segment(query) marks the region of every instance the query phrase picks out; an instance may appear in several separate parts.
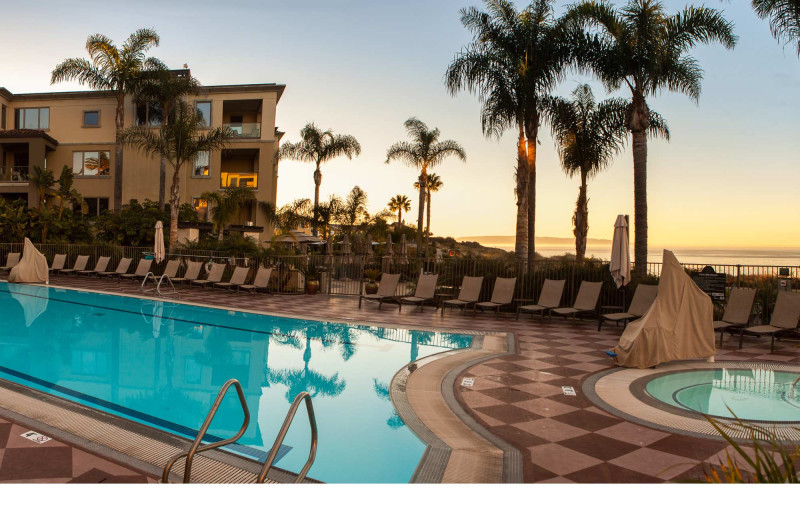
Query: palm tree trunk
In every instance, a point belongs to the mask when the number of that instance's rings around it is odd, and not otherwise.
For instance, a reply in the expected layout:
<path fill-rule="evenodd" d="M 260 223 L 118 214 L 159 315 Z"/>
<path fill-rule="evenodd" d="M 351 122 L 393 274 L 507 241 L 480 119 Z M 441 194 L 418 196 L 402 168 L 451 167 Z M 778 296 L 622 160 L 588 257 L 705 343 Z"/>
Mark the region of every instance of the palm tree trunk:
<path fill-rule="evenodd" d="M 536 201 L 536 161 L 538 130 L 539 127 L 538 114 L 535 114 L 531 117 L 527 118 L 526 123 L 527 153 L 528 181 L 528 213 L 527 217 L 528 225 L 528 268 L 531 269 L 535 260 L 535 223 Z"/>
<path fill-rule="evenodd" d="M 527 188 L 528 182 L 527 155 L 524 132 L 524 127 L 519 124 L 519 134 L 517 151 L 518 155 L 518 160 L 516 176 L 516 185 L 517 213 L 515 247 L 515 255 L 518 263 L 523 264 L 527 261 L 528 245 L 528 192 Z"/>
<path fill-rule="evenodd" d="M 314 237 L 318 236 L 317 222 L 319 214 L 319 196 L 321 181 L 322 177 L 320 169 L 318 165 L 314 173 L 315 190 L 314 205 L 313 214 L 312 233 Z"/>
<path fill-rule="evenodd" d="M 398 226 L 401 226 L 402 222 L 402 208 L 398 210 Z"/>
<path fill-rule="evenodd" d="M 576 261 L 580 262 L 584 260 L 588 233 L 588 209 L 587 186 L 587 172 L 581 171 L 581 185 L 579 189 L 579 195 L 577 201 L 575 213 L 573 218 L 574 228 L 574 234 L 576 241 Z"/>
<path fill-rule="evenodd" d="M 647 139 L 645 131 L 635 131 L 632 135 L 634 168 L 634 230 L 635 238 L 634 249 L 635 271 L 637 276 L 646 276 L 647 268 L 648 240 L 647 205 Z"/>
<path fill-rule="evenodd" d="M 178 238 L 178 218 L 179 214 L 180 188 L 180 177 L 179 173 L 180 165 L 176 165 L 172 181 L 170 192 L 170 220 L 169 243 L 169 251 L 173 252 L 177 246 Z"/>
<path fill-rule="evenodd" d="M 423 249 L 425 246 L 423 238 L 423 227 L 426 196 L 426 191 L 425 187 L 427 183 L 427 166 L 423 166 L 419 180 L 420 180 L 418 217 L 417 240 L 417 258 L 423 258 Z"/>
<path fill-rule="evenodd" d="M 124 129 L 124 93 L 118 94 L 115 122 L 116 126 L 115 133 L 115 154 L 114 177 L 114 210 L 117 214 L 121 211 L 122 203 L 123 179 L 123 145 L 121 141 L 121 136 Z"/>
<path fill-rule="evenodd" d="M 427 237 L 430 237 L 430 232 L 431 210 L 431 192 L 426 193 L 427 198 L 426 205 L 427 203 L 426 218 L 426 249 L 427 247 Z"/>
<path fill-rule="evenodd" d="M 166 186 L 166 160 L 164 156 L 161 156 L 160 160 L 159 181 L 159 209 L 164 209 Z"/>

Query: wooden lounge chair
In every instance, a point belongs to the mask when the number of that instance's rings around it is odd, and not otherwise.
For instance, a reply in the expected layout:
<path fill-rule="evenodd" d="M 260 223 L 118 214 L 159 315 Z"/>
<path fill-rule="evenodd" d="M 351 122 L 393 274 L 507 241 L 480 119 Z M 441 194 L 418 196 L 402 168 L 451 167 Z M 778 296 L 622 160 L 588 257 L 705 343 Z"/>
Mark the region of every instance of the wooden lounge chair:
<path fill-rule="evenodd" d="M 75 273 L 78 275 L 85 275 L 89 276 L 93 274 L 97 275 L 98 274 L 105 271 L 107 268 L 111 257 L 100 257 L 97 261 L 96 265 L 94 270 L 80 270 Z"/>
<path fill-rule="evenodd" d="M 270 279 L 272 274 L 273 268 L 259 267 L 254 280 L 253 280 L 252 284 L 244 284 L 239 286 L 238 289 L 242 289 L 254 293 L 260 290 L 267 290 Z"/>
<path fill-rule="evenodd" d="M 21 257 L 21 253 L 8 253 L 5 266 L 0 267 L 0 271 L 4 272 L 9 271 L 19 263 Z"/>
<path fill-rule="evenodd" d="M 438 278 L 438 274 L 420 274 L 414 295 L 401 297 L 398 301 L 399 311 L 401 311 L 403 303 L 413 304 L 418 306 L 421 313 L 424 309 L 424 304 L 427 302 L 433 302 Z"/>
<path fill-rule="evenodd" d="M 172 278 L 171 281 L 174 283 L 190 283 L 195 280 L 199 278 L 200 273 L 203 263 L 201 262 L 188 261 L 186 270 L 183 277 Z"/>
<path fill-rule="evenodd" d="M 457 298 L 448 300 L 441 302 L 441 315 L 443 316 L 446 307 L 460 307 L 463 313 L 470 305 L 474 306 L 478 301 L 484 277 L 482 276 L 475 277 L 465 276 L 462 281 L 461 289 Z"/>
<path fill-rule="evenodd" d="M 473 314 L 475 313 L 475 309 L 484 310 L 494 309 L 496 315 L 501 308 L 511 304 L 513 301 L 514 291 L 517 279 L 515 278 L 497 278 L 490 301 L 486 302 L 477 302 L 473 308 Z"/>
<path fill-rule="evenodd" d="M 771 352 L 774 348 L 775 334 L 796 329 L 800 320 L 800 293 L 793 293 L 785 291 L 779 291 L 776 302 L 769 325 L 762 325 L 744 328 L 744 326 L 740 331 L 739 347 L 741 350 L 744 334 L 759 336 L 768 335 L 771 337 Z"/>
<path fill-rule="evenodd" d="M 142 258 L 139 262 L 135 271 L 133 274 L 122 274 L 118 277 L 121 279 L 135 280 L 145 278 L 150 271 L 153 260 L 151 259 L 146 259 Z"/>
<path fill-rule="evenodd" d="M 565 283 L 565 280 L 555 280 L 545 279 L 538 301 L 535 305 L 526 305 L 520 306 L 517 310 L 517 320 L 522 312 L 534 314 L 539 314 L 542 318 L 546 310 L 548 312 L 552 309 L 557 308 L 560 304 Z"/>
<path fill-rule="evenodd" d="M 395 295 L 400 279 L 401 274 L 394 274 L 382 273 L 379 285 L 378 292 L 374 294 L 361 295 L 359 299 L 359 309 L 364 300 L 378 303 L 378 308 L 379 310 L 384 302 L 400 304 Z"/>
<path fill-rule="evenodd" d="M 729 332 L 733 329 L 739 329 L 748 325 L 750 320 L 753 305 L 757 290 L 753 288 L 732 288 L 729 297 L 722 319 L 713 322 L 714 331 L 720 331 L 720 341 L 719 346 L 722 347 L 724 333 Z"/>
<path fill-rule="evenodd" d="M 627 313 L 626 312 L 604 314 L 598 317 L 598 331 L 600 331 L 604 321 L 613 321 L 618 325 L 621 321 L 625 327 L 629 321 L 640 318 L 649 310 L 656 298 L 658 286 L 654 285 L 639 284 L 636 289 Z"/>
<path fill-rule="evenodd" d="M 122 258 L 119 263 L 115 271 L 111 272 L 108 271 L 104 272 L 97 273 L 98 276 L 106 276 L 111 277 L 120 276 L 127 273 L 129 269 L 132 262 L 132 258 Z"/>
<path fill-rule="evenodd" d="M 578 317 L 587 314 L 595 314 L 602 287 L 602 282 L 594 282 L 582 281 L 577 294 L 573 307 L 557 308 L 550 312 L 566 317 Z"/>
<path fill-rule="evenodd" d="M 230 289 L 236 288 L 238 292 L 240 286 L 244 284 L 249 274 L 250 270 L 248 267 L 236 267 L 233 274 L 228 282 L 220 282 L 214 283 L 215 287 Z"/>
<path fill-rule="evenodd" d="M 227 264 L 220 262 L 213 264 L 210 271 L 209 271 L 206 279 L 200 279 L 192 280 L 191 283 L 197 285 L 204 287 L 220 282 L 224 273 Z"/>
<path fill-rule="evenodd" d="M 89 255 L 81 255 L 76 258 L 73 268 L 69 269 L 63 269 L 59 270 L 59 274 L 72 274 L 78 271 L 86 269 L 89 258 Z"/>
<path fill-rule="evenodd" d="M 50 274 L 55 274 L 55 270 L 56 271 L 63 269 L 65 265 L 67 254 L 56 254 L 53 258 L 52 264 L 49 268 Z"/>

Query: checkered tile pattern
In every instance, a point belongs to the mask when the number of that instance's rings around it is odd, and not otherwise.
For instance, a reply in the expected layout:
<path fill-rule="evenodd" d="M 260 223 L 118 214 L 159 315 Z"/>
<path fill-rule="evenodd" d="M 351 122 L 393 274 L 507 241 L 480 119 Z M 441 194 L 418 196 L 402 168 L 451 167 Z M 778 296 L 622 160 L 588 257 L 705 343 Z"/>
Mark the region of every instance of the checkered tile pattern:
<path fill-rule="evenodd" d="M 581 384 L 589 375 L 613 366 L 613 361 L 602 352 L 616 345 L 621 329 L 610 325 L 598 333 L 595 322 L 554 318 L 551 323 L 524 316 L 518 321 L 509 315 L 459 313 L 448 310 L 444 317 L 428 308 L 422 314 L 407 306 L 400 314 L 395 306 L 386 305 L 380 310 L 366 302 L 360 310 L 354 298 L 300 295 L 238 294 L 218 289 L 205 289 L 182 286 L 180 300 L 252 310 L 290 314 L 303 317 L 373 323 L 390 323 L 400 327 L 439 328 L 514 333 L 518 341 L 517 352 L 473 366 L 461 375 L 476 378 L 473 387 L 456 386 L 456 395 L 464 407 L 485 427 L 520 450 L 524 459 L 524 478 L 526 482 L 653 482 L 702 480 L 705 465 L 725 460 L 726 443 L 660 431 L 637 425 L 610 415 L 592 405 L 581 393 Z M 726 344 L 716 357 L 720 361 L 750 361 L 800 363 L 800 349 L 792 348 L 798 341 L 777 341 L 775 353 L 770 353 L 769 340 L 746 336 L 743 350 L 738 350 L 738 337 L 726 336 Z M 140 295 L 138 283 L 57 276 L 51 283 L 62 285 Z M 577 396 L 564 396 L 561 386 L 573 386 Z"/>
<path fill-rule="evenodd" d="M 154 479 L 53 439 L 43 444 L 39 444 L 21 436 L 31 429 L 28 428 L 0 419 L 0 483 L 154 483 Z"/>

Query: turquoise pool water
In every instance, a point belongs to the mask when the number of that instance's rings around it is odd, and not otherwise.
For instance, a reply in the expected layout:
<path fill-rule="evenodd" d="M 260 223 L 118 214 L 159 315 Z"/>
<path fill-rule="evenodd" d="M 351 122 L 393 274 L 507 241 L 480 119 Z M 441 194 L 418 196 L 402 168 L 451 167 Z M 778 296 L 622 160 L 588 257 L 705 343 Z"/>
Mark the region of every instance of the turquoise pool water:
<path fill-rule="evenodd" d="M 194 437 L 221 385 L 231 377 L 242 382 L 252 419 L 237 448 L 240 453 L 264 460 L 292 400 L 301 390 L 312 394 L 319 430 L 317 459 L 308 476 L 327 482 L 409 482 L 426 447 L 397 415 L 388 397 L 388 386 L 394 374 L 407 363 L 438 352 L 469 347 L 472 336 L 293 319 L 174 303 L 45 287 L 0 283 L 0 377 L 172 432 Z M 302 407 L 284 443 L 284 453 L 277 466 L 299 472 L 308 454 L 310 431 Z M 230 391 L 208 433 L 227 438 L 241 427 L 242 413 L 234 391 Z"/>
<path fill-rule="evenodd" d="M 714 416 L 732 418 L 734 413 L 740 419 L 781 422 L 786 421 L 800 421 L 800 386 L 792 391 L 792 384 L 799 374 L 765 369 L 718 369 L 681 372 L 662 376 L 651 380 L 646 386 L 646 391 L 652 396 L 664 403 Z"/>

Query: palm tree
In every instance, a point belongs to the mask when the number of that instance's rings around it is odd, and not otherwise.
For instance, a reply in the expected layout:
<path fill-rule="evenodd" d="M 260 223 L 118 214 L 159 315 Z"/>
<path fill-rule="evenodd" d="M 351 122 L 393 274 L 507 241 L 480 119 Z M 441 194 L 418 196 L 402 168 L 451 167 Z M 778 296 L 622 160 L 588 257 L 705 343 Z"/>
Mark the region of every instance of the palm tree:
<path fill-rule="evenodd" d="M 437 192 L 444 186 L 438 174 L 432 172 L 428 177 L 425 189 L 426 189 L 426 202 L 427 206 L 426 211 L 426 226 L 425 233 L 429 238 L 430 234 L 431 208 L 431 196 L 433 192 Z M 415 189 L 420 189 L 420 180 L 414 182 Z"/>
<path fill-rule="evenodd" d="M 29 176 L 29 182 L 35 189 L 38 196 L 39 210 L 45 207 L 49 198 L 53 196 L 54 188 L 56 182 L 53 171 L 39 166 L 34 166 L 33 171 Z"/>
<path fill-rule="evenodd" d="M 569 176 L 580 175 L 580 189 L 573 218 L 574 234 L 576 241 L 576 261 L 584 260 L 588 231 L 588 211 L 587 180 L 593 177 L 607 167 L 624 146 L 628 132 L 624 122 L 629 102 L 620 98 L 609 99 L 597 104 L 589 84 L 582 84 L 575 89 L 570 100 L 556 97 L 549 100 L 547 104 L 547 115 L 555 142 L 558 148 L 562 167 Z M 650 110 L 649 132 L 669 138 L 668 127 L 656 112 Z"/>
<path fill-rule="evenodd" d="M 632 146 L 634 165 L 634 200 L 635 272 L 641 276 L 646 274 L 648 233 L 647 214 L 647 136 L 651 119 L 646 98 L 665 90 L 686 94 L 697 103 L 699 97 L 703 72 L 696 60 L 686 53 L 700 43 L 706 44 L 716 41 L 731 49 L 736 42 L 732 24 L 725 19 L 719 11 L 703 7 L 688 7 L 674 15 L 666 14 L 662 4 L 655 0 L 631 0 L 618 11 L 608 4 L 589 1 L 572 7 L 565 17 L 589 28 L 600 28 L 599 45 L 590 62 L 591 69 L 611 91 L 627 85 L 633 97 L 627 111 L 625 123 L 632 136 Z"/>
<path fill-rule="evenodd" d="M 367 194 L 359 186 L 355 186 L 351 190 L 341 205 L 336 216 L 338 221 L 346 230 L 350 231 L 354 228 L 366 222 L 369 218 L 369 214 L 367 210 L 367 202 L 368 204 Z"/>
<path fill-rule="evenodd" d="M 205 192 L 201 194 L 200 198 L 208 203 L 212 203 L 211 218 L 214 223 L 215 229 L 218 235 L 218 239 L 222 241 L 225 226 L 237 217 L 241 208 L 255 200 L 255 194 L 252 189 L 241 186 L 230 186 L 218 191 Z"/>
<path fill-rule="evenodd" d="M 120 48 L 114 46 L 113 41 L 106 36 L 99 34 L 89 36 L 86 43 L 86 48 L 91 61 L 80 58 L 66 59 L 52 71 L 51 84 L 63 81 L 76 80 L 82 85 L 86 85 L 95 90 L 110 90 L 115 94 L 117 103 L 115 118 L 116 129 L 115 137 L 114 196 L 114 208 L 117 213 L 122 209 L 123 164 L 123 145 L 121 137 L 124 130 L 125 114 L 125 97 L 133 93 L 141 80 L 143 72 L 149 70 L 162 70 L 167 67 L 155 58 L 145 57 L 145 53 L 151 48 L 159 45 L 159 35 L 152 29 L 139 29 L 128 37 Z"/>
<path fill-rule="evenodd" d="M 120 141 L 129 145 L 149 155 L 163 157 L 173 168 L 172 181 L 170 191 L 170 227 L 169 238 L 171 251 L 177 246 L 178 219 L 180 201 L 180 188 L 181 170 L 187 164 L 191 165 L 200 153 L 222 149 L 233 136 L 231 130 L 219 127 L 204 131 L 205 124 L 199 113 L 185 101 L 179 100 L 173 109 L 169 124 L 156 131 L 142 126 L 135 126 L 127 129 L 120 136 Z"/>
<path fill-rule="evenodd" d="M 393 212 L 397 211 L 397 219 L 398 225 L 402 225 L 402 211 L 408 212 L 411 208 L 411 201 L 407 195 L 402 195 L 398 194 L 390 199 L 388 206 L 389 210 Z M 415 188 L 419 189 L 417 185 L 415 184 Z"/>
<path fill-rule="evenodd" d="M 399 160 L 412 167 L 419 168 L 421 172 L 419 178 L 421 187 L 426 185 L 428 177 L 428 168 L 438 165 L 446 158 L 454 156 L 466 162 L 466 154 L 463 148 L 455 141 L 451 140 L 439 141 L 440 131 L 436 128 L 430 130 L 426 124 L 414 117 L 410 117 L 404 124 L 412 141 L 396 142 L 387 151 L 387 164 L 394 160 Z M 426 193 L 426 189 L 419 189 L 419 202 L 417 232 L 417 256 L 422 258 L 424 250 L 427 254 L 427 241 L 423 244 L 423 224 Z"/>
<path fill-rule="evenodd" d="M 161 126 L 162 130 L 168 123 L 168 118 L 163 115 L 172 113 L 174 108 L 179 101 L 196 92 L 200 82 L 188 74 L 176 74 L 165 68 L 144 72 L 141 80 L 135 87 L 134 98 L 137 102 L 155 105 L 161 114 Z M 166 187 L 166 159 L 163 155 L 160 159 L 159 180 L 159 208 L 164 208 Z"/>
<path fill-rule="evenodd" d="M 800 57 L 800 0 L 752 0 L 752 4 L 757 15 L 762 19 L 768 19 L 771 31 L 774 37 L 780 41 L 796 46 L 796 52 Z"/>
<path fill-rule="evenodd" d="M 314 180 L 315 186 L 314 209 L 314 217 L 312 223 L 314 236 L 318 236 L 316 222 L 318 216 L 319 200 L 319 192 L 322 178 L 321 167 L 322 163 L 341 156 L 351 159 L 361 153 L 361 147 L 357 140 L 352 135 L 340 134 L 334 134 L 332 130 L 323 131 L 312 122 L 307 124 L 300 131 L 301 141 L 297 143 L 285 142 L 278 151 L 278 159 L 287 159 L 315 163 Z"/>

